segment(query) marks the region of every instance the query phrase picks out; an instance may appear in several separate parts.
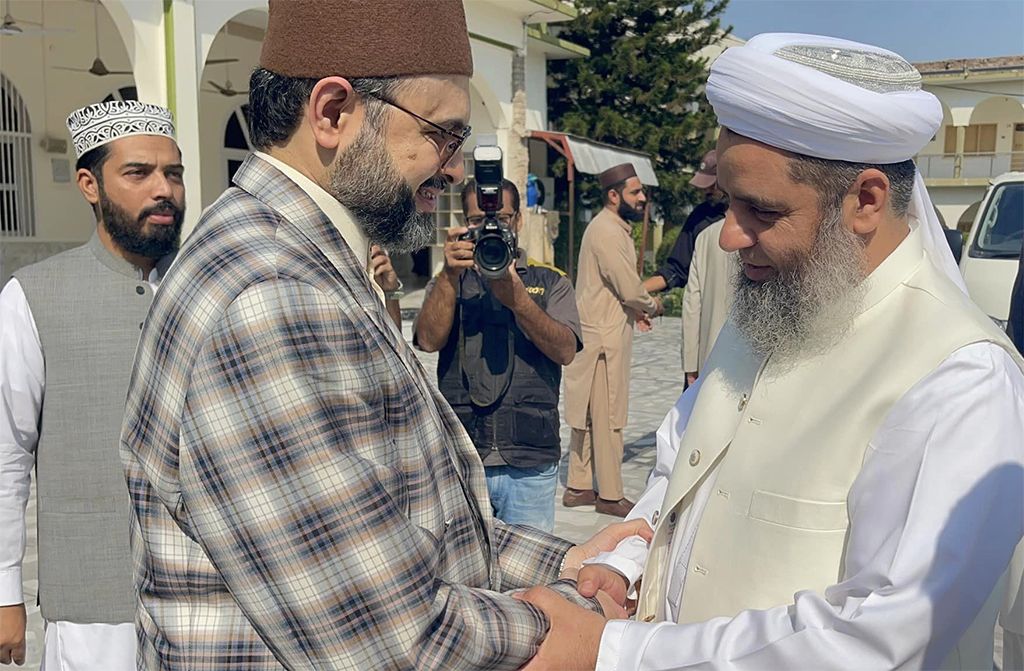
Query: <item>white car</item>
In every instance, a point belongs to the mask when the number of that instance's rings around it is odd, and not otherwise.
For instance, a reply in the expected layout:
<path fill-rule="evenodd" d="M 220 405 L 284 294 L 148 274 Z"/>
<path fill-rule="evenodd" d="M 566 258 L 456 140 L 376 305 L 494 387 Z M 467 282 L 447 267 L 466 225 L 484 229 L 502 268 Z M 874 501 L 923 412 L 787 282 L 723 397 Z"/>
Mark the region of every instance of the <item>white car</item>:
<path fill-rule="evenodd" d="M 1016 275 L 1024 237 L 1024 172 L 1009 172 L 992 180 L 972 225 L 960 263 L 960 269 L 972 300 L 1005 330 L 1010 306 L 1010 296 Z"/>

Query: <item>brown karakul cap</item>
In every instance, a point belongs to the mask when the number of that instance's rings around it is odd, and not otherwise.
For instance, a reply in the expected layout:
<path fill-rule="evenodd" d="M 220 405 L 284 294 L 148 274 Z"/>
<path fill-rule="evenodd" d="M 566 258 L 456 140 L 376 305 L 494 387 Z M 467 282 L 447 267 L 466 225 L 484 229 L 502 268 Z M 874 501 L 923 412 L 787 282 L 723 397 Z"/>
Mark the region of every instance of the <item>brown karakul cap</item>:
<path fill-rule="evenodd" d="M 259 63 L 260 67 L 279 75 L 298 78 L 415 76 L 422 75 L 473 75 L 473 65 L 464 9 L 462 0 L 276 0 L 269 0 L 269 18 Z"/>
<path fill-rule="evenodd" d="M 608 169 L 602 172 L 598 175 L 599 183 L 601 189 L 606 189 L 618 183 L 633 177 L 637 176 L 634 166 L 630 163 L 624 163 Z"/>

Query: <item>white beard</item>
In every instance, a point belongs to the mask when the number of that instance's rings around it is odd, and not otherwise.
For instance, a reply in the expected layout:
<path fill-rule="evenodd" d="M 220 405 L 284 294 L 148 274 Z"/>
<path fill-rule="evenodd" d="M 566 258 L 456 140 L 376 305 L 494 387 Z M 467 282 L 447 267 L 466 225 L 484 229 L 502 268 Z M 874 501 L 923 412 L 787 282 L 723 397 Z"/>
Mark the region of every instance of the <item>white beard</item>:
<path fill-rule="evenodd" d="M 809 255 L 765 282 L 750 281 L 741 269 L 733 279 L 736 292 L 733 317 L 738 329 L 756 353 L 773 360 L 773 364 L 793 364 L 799 359 L 824 354 L 845 338 L 860 307 L 865 289 L 864 244 L 861 239 L 842 225 L 840 211 L 822 221 L 814 247 Z"/>

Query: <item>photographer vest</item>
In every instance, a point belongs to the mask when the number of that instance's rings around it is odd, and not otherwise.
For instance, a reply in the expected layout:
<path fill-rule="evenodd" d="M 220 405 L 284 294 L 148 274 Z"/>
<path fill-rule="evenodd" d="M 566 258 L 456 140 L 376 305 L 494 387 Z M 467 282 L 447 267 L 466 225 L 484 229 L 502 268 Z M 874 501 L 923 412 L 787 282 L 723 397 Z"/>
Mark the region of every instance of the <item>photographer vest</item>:
<path fill-rule="evenodd" d="M 558 401 L 562 367 L 548 358 L 519 329 L 514 314 L 491 293 L 484 279 L 477 272 L 467 271 L 461 276 L 453 325 L 447 342 L 439 353 L 438 376 L 440 390 L 455 411 L 474 443 L 485 465 L 507 465 L 523 468 L 557 461 L 560 457 Z M 565 278 L 559 270 L 528 262 L 521 253 L 517 266 L 523 283 L 531 297 L 547 313 L 552 286 Z"/>

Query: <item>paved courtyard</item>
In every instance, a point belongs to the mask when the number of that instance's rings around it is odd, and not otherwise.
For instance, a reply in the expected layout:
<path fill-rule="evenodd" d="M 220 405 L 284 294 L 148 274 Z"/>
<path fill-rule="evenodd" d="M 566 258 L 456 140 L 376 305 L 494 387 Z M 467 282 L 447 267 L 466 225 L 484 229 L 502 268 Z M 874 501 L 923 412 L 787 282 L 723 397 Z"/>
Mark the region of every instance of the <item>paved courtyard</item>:
<path fill-rule="evenodd" d="M 622 467 L 626 496 L 634 501 L 643 492 L 648 475 L 655 462 L 655 432 L 665 416 L 677 400 L 682 388 L 679 344 L 681 327 L 679 318 L 659 318 L 650 334 L 636 333 L 632 367 L 629 418 L 624 437 L 625 453 Z M 596 513 L 592 506 L 567 509 L 560 504 L 565 485 L 568 465 L 569 428 L 563 421 L 561 435 L 563 456 L 560 468 L 555 519 L 555 534 L 574 541 L 584 541 L 602 528 L 619 519 Z M 24 569 L 26 601 L 29 605 L 28 655 L 25 668 L 35 669 L 39 667 L 43 637 L 43 622 L 35 605 L 37 586 L 37 565 L 34 486 L 28 512 L 27 550 Z M 417 352 L 427 370 L 433 372 L 436 366 L 436 355 Z M 996 659 L 1001 659 L 1001 632 L 997 627 Z M 411 319 L 406 319 L 403 331 L 411 343 Z"/>

